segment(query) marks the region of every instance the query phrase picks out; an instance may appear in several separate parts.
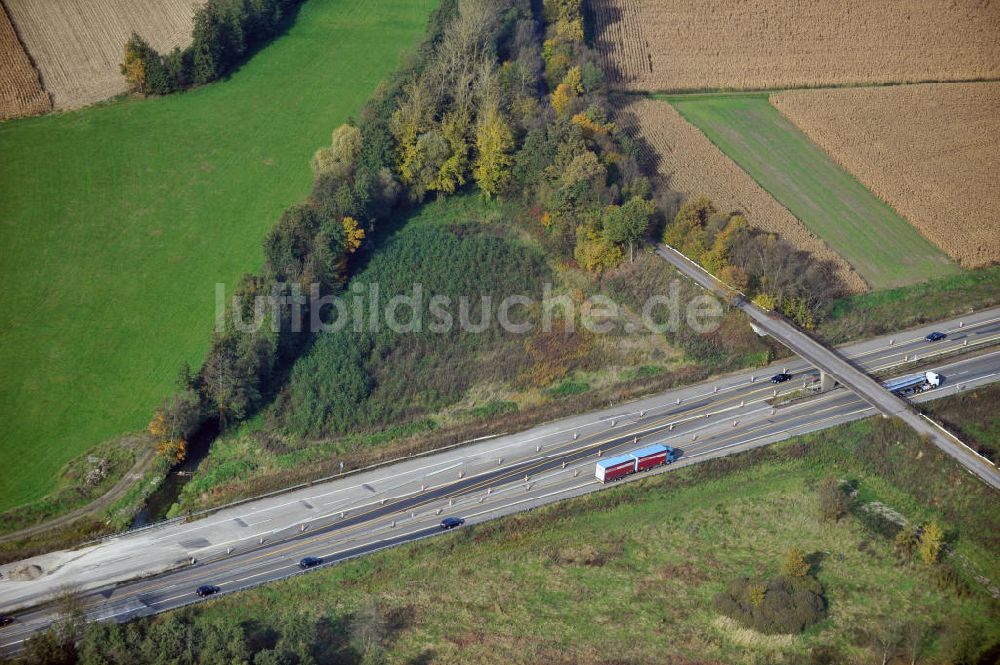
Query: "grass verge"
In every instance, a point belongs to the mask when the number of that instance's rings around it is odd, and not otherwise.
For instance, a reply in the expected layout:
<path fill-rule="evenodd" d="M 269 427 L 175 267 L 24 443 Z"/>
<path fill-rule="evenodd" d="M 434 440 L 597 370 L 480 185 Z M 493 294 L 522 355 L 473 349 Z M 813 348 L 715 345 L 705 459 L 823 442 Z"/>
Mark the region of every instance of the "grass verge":
<path fill-rule="evenodd" d="M 991 266 L 900 288 L 862 294 L 832 302 L 815 332 L 828 344 L 841 344 L 958 316 L 962 314 L 1000 304 L 1000 266 Z"/>
<path fill-rule="evenodd" d="M 173 513 L 213 506 L 338 473 L 340 465 L 349 470 L 480 437 L 519 430 L 560 417 L 584 412 L 705 378 L 710 374 L 768 362 L 771 348 L 729 312 L 716 332 L 700 336 L 685 326 L 663 335 L 629 330 L 633 316 L 621 314 L 607 334 L 590 333 L 578 322 L 569 333 L 558 319 L 546 333 L 539 312 L 545 282 L 551 282 L 554 297 L 567 293 L 580 313 L 583 296 L 597 293 L 614 298 L 626 309 L 639 311 L 646 298 L 663 292 L 673 280 L 687 293 L 698 294 L 698 286 L 679 278 L 664 262 L 649 254 L 601 282 L 572 269 L 553 265 L 515 222 L 519 212 L 467 193 L 429 203 L 397 222 L 366 266 L 348 284 L 348 293 L 370 293 L 364 284 L 377 283 L 382 304 L 397 294 L 410 294 L 412 284 L 422 284 L 425 304 L 432 295 L 468 295 L 475 306 L 481 294 L 492 295 L 494 305 L 512 293 L 531 295 L 533 303 L 511 317 L 534 322 L 533 330 L 526 333 L 503 332 L 495 321 L 483 333 L 435 332 L 427 324 L 415 333 L 321 334 L 308 353 L 299 360 L 284 391 L 262 417 L 217 442 L 191 482 L 186 485 Z M 666 308 L 657 308 L 656 314 L 666 317 Z M 481 320 L 473 309 L 469 321 Z"/>
<path fill-rule="evenodd" d="M 1000 384 L 992 384 L 976 390 L 962 393 L 924 404 L 921 408 L 936 419 L 968 445 L 996 463 L 1000 457 Z"/>

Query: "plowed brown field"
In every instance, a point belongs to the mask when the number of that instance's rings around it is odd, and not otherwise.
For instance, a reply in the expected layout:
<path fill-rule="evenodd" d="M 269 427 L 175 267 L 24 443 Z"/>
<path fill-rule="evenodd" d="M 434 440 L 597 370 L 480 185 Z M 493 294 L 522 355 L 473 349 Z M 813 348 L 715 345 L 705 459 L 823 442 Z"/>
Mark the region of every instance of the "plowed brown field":
<path fill-rule="evenodd" d="M 72 108 L 95 102 L 123 92 L 126 86 L 118 67 L 123 58 L 123 46 L 132 31 L 138 32 L 162 53 L 188 42 L 191 34 L 193 12 L 198 3 L 191 0 L 6 0 L 11 17 L 41 74 L 42 82 L 51 95 L 56 109 Z"/>
<path fill-rule="evenodd" d="M 0 5 L 0 83 L 0 120 L 48 112 L 51 108 L 51 101 L 41 86 L 37 72 L 25 52 L 4 8 Z"/>
<path fill-rule="evenodd" d="M 962 84 L 958 83 L 788 92 L 772 95 L 771 102 L 834 159 L 917 228 L 926 237 L 966 268 L 1000 261 L 1000 103 L 1000 82 Z"/>
<path fill-rule="evenodd" d="M 670 189 L 679 193 L 686 198 L 703 194 L 709 197 L 721 211 L 741 211 L 751 225 L 768 232 L 776 233 L 800 249 L 810 252 L 814 257 L 832 262 L 838 276 L 852 292 L 867 291 L 866 283 L 839 254 L 835 253 L 820 239 L 814 235 L 791 213 L 751 179 L 749 175 L 724 154 L 704 134 L 685 120 L 669 103 L 646 99 L 635 99 L 622 102 L 616 113 L 616 119 L 622 127 L 640 140 L 640 145 Z"/>
<path fill-rule="evenodd" d="M 1000 2 L 988 0 L 896 0 L 885 2 L 866 0 L 744 0 L 592 0 L 597 24 L 596 44 L 614 86 L 627 90 L 751 89 L 802 87 L 846 84 L 927 81 L 953 81 L 1000 78 Z"/>

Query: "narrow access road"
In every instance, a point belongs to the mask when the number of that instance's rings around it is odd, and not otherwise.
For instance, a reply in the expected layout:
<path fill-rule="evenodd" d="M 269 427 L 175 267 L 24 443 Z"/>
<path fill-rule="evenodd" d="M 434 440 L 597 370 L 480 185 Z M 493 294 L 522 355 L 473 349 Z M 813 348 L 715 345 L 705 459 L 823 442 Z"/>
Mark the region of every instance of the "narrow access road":
<path fill-rule="evenodd" d="M 121 477 L 117 483 L 104 494 L 90 503 L 46 521 L 23 528 L 15 531 L 0 535 L 0 542 L 5 542 L 19 540 L 31 537 L 43 532 L 69 525 L 87 516 L 92 515 L 106 508 L 125 495 L 145 474 L 155 461 L 156 453 L 155 449 L 151 448 L 143 451 L 139 451 L 136 460 L 131 468 Z"/>

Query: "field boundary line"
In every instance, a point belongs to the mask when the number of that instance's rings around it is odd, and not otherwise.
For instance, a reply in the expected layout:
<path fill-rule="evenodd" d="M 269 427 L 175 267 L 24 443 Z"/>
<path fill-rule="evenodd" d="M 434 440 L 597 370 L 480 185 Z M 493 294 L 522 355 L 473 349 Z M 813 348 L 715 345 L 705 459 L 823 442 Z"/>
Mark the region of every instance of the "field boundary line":
<path fill-rule="evenodd" d="M 887 88 L 934 84 L 960 84 L 1000 82 L 1000 77 L 977 77 L 960 79 L 931 79 L 906 81 L 833 84 L 811 86 L 805 85 L 798 86 L 738 89 L 715 89 L 711 88 L 697 89 L 662 89 L 652 88 L 647 90 L 623 89 L 610 91 L 612 95 L 639 96 L 655 98 L 659 96 L 690 98 L 700 96 L 709 97 L 751 95 L 767 95 L 786 92 L 832 90 L 864 88 Z"/>

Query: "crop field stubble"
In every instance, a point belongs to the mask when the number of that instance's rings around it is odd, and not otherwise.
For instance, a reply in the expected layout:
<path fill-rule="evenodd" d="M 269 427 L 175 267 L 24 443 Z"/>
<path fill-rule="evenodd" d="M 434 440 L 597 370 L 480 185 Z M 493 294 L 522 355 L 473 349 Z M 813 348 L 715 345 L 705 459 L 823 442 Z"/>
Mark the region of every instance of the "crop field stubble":
<path fill-rule="evenodd" d="M 693 124 L 780 203 L 845 259 L 875 289 L 903 286 L 958 272 L 958 266 L 899 215 L 835 162 L 768 102 L 767 94 L 724 94 L 674 95 L 667 98 L 685 120 Z"/>
<path fill-rule="evenodd" d="M 771 103 L 837 162 L 904 217 L 925 236 L 965 267 L 981 267 L 1000 260 L 1000 130 L 1000 82 L 981 82 L 782 92 L 771 96 Z"/>
<path fill-rule="evenodd" d="M 123 47 L 131 32 L 136 31 L 162 53 L 187 44 L 191 37 L 193 13 L 200 2 L 188 0 L 4 0 L 28 52 L 36 63 L 46 90 L 51 94 L 54 107 L 58 110 L 71 109 L 93 103 L 124 92 L 127 86 L 118 68 L 123 56 Z"/>
<path fill-rule="evenodd" d="M 750 0 L 738 3 L 721 0 L 594 0 L 593 11 L 597 24 L 595 43 L 617 89 L 669 91 L 734 89 L 739 90 L 924 81 L 961 81 L 1000 78 L 1000 3 L 980 0 L 899 0 L 895 2 L 872 2 L 868 0 L 795 0 L 777 3 L 770 0 Z"/>
<path fill-rule="evenodd" d="M 922 81 L 963 81 L 1000 78 L 1000 3 L 976 0 L 902 0 L 892 3 L 872 3 L 861 0 L 796 0 L 778 4 L 756 0 L 734 4 L 716 0 L 594 0 L 592 7 L 596 25 L 594 40 L 613 88 L 626 91 L 709 91 L 882 84 Z M 682 117 L 693 124 L 782 206 L 836 251 L 874 288 L 894 287 L 953 272 L 957 269 L 928 239 L 968 267 L 990 263 L 996 234 L 989 219 L 978 226 L 938 223 L 935 236 L 930 218 L 959 197 L 971 193 L 957 206 L 966 221 L 974 202 L 996 200 L 988 185 L 970 185 L 996 172 L 980 154 L 990 143 L 981 139 L 982 120 L 956 133 L 948 147 L 983 169 L 950 193 L 937 192 L 938 175 L 928 176 L 918 197 L 927 210 L 912 211 L 894 203 L 891 193 L 872 185 L 883 201 L 870 194 L 851 176 L 853 163 L 826 144 L 832 160 L 761 98 L 735 98 L 670 99 Z M 669 145 L 661 139 L 661 167 L 682 191 L 686 172 L 691 182 L 686 189 L 703 191 L 727 206 L 727 198 L 703 185 L 705 164 L 719 161 L 707 157 L 710 151 Z M 794 244 L 807 248 L 792 223 L 769 229 L 765 219 L 778 220 L 777 213 L 754 212 L 745 196 L 738 203 L 755 225 L 782 233 Z M 682 164 L 684 151 L 707 156 L 701 165 Z M 675 117 L 661 126 L 678 134 L 690 131 Z M 869 141 L 868 149 L 881 148 L 883 138 L 870 132 L 857 142 Z M 922 151 L 940 166 L 947 158 L 934 153 L 941 142 Z M 953 106 L 952 113 L 968 120 L 976 111 Z M 745 177 L 725 168 L 733 185 Z M 902 127 L 894 127 L 901 141 L 911 138 Z M 911 217 L 921 236 L 898 213 Z M 866 179 L 858 168 L 860 179 L 870 186 L 877 178 Z M 931 213 L 927 201 L 935 201 L 939 206 Z M 927 170 L 907 167 L 925 177 Z M 933 116 L 946 120 L 949 110 Z M 951 233 L 948 245 L 939 236 Z"/>
<path fill-rule="evenodd" d="M 841 257 L 776 200 L 694 126 L 686 121 L 669 103 L 656 100 L 626 97 L 619 99 L 615 118 L 629 133 L 638 138 L 646 160 L 653 164 L 670 189 L 688 198 L 705 194 L 722 211 L 739 211 L 744 214 L 751 225 L 764 231 L 777 234 L 801 250 L 810 252 L 814 257 L 834 263 L 837 275 L 852 293 L 862 292 L 869 288 L 861 276 Z"/>
<path fill-rule="evenodd" d="M 4 7 L 0 4 L 0 71 L 4 72 L 0 78 L 0 120 L 48 112 L 52 106 L 50 98 L 41 85 L 38 73 L 24 49 Z"/>

